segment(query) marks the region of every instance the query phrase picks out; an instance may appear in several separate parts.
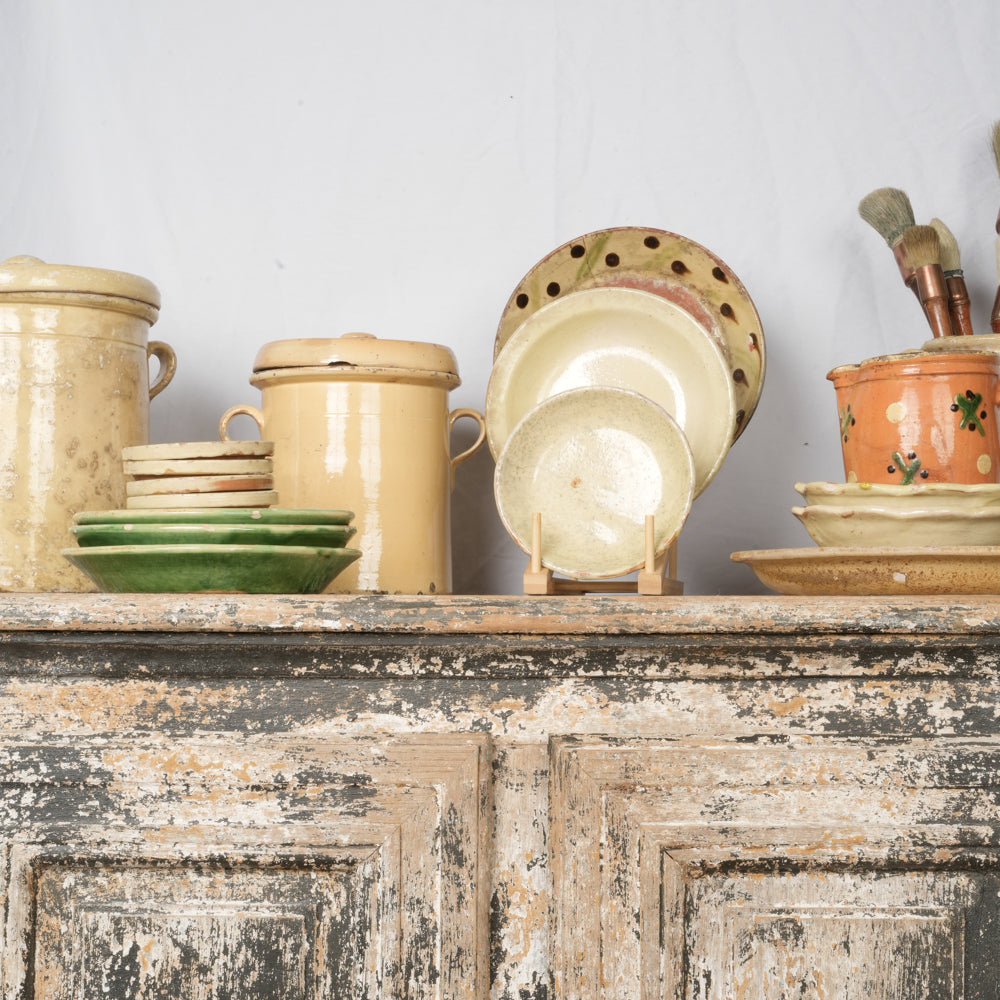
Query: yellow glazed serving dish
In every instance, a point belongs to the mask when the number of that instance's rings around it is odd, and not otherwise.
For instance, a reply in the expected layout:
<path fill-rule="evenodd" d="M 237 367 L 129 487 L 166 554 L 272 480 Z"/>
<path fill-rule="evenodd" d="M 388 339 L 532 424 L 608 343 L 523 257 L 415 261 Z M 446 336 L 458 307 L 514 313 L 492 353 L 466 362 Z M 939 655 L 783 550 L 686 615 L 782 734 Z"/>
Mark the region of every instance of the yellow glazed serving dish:
<path fill-rule="evenodd" d="M 811 547 L 733 552 L 730 559 L 749 565 L 762 583 L 781 594 L 811 596 L 927 595 L 1000 595 L 1000 547 Z"/>
<path fill-rule="evenodd" d="M 1000 546 L 1000 506 L 978 510 L 923 510 L 918 508 L 894 510 L 875 508 L 817 504 L 792 507 L 792 511 L 819 546 L 894 546 L 903 547 L 926 546 Z"/>
<path fill-rule="evenodd" d="M 906 486 L 876 483 L 840 483 L 818 481 L 807 483 L 796 483 L 794 488 L 805 500 L 808 505 L 840 506 L 895 511 L 914 510 L 956 512 L 962 511 L 973 512 L 989 507 L 1000 506 L 1000 484 L 923 483 Z"/>

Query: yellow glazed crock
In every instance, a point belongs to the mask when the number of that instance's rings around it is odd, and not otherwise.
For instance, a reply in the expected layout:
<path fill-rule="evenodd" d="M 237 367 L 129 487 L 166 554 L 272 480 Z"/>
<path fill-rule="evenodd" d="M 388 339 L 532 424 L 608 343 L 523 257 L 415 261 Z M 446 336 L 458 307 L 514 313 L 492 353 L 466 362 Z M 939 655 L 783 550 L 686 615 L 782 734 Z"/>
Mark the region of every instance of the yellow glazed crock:
<path fill-rule="evenodd" d="M 351 544 L 362 551 L 360 559 L 336 578 L 329 592 L 424 594 L 451 592 L 450 496 L 456 466 L 474 453 L 485 440 L 483 415 L 472 409 L 449 410 L 448 393 L 460 383 L 454 354 L 445 347 L 420 342 L 384 340 L 362 333 L 350 333 L 338 338 L 275 341 L 260 348 L 250 382 L 261 391 L 261 408 L 241 404 L 228 410 L 220 421 L 220 436 L 228 440 L 228 424 L 238 414 L 248 414 L 258 423 L 262 437 L 274 442 L 274 481 L 281 507 L 340 508 L 354 511 L 357 533 Z M 473 445 L 456 456 L 451 456 L 450 431 L 462 416 L 476 420 L 480 429 Z"/>
<path fill-rule="evenodd" d="M 45 263 L 26 255 L 0 262 L 0 590 L 61 591 L 93 590 L 93 584 L 61 555 L 61 550 L 72 545 L 71 520 L 77 511 L 121 508 L 126 503 L 121 454 L 124 447 L 149 442 L 149 400 L 168 384 L 177 366 L 173 350 L 163 342 L 147 342 L 149 328 L 157 319 L 161 299 L 155 286 L 144 278 L 116 271 Z M 150 387 L 148 357 L 153 354 L 160 361 L 157 381 Z"/>

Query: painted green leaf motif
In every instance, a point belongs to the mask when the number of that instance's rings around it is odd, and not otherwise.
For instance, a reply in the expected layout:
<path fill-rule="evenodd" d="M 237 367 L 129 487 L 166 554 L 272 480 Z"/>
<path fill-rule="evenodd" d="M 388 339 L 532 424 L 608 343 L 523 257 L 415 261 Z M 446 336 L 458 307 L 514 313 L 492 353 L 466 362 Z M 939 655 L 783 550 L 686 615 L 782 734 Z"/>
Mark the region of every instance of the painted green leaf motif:
<path fill-rule="evenodd" d="M 844 408 L 840 409 L 839 413 L 840 417 L 840 428 L 844 443 L 849 440 L 850 429 L 855 423 L 855 419 L 851 411 L 851 405 L 849 404 Z"/>
<path fill-rule="evenodd" d="M 911 453 L 911 459 L 908 463 L 899 452 L 894 452 L 892 458 L 896 466 L 903 474 L 902 485 L 911 485 L 920 469 L 921 465 L 920 459 Z"/>
<path fill-rule="evenodd" d="M 963 394 L 956 394 L 951 409 L 962 414 L 960 425 L 961 429 L 977 430 L 981 435 L 985 437 L 985 430 L 981 421 L 978 411 L 982 403 L 982 395 L 968 390 Z"/>

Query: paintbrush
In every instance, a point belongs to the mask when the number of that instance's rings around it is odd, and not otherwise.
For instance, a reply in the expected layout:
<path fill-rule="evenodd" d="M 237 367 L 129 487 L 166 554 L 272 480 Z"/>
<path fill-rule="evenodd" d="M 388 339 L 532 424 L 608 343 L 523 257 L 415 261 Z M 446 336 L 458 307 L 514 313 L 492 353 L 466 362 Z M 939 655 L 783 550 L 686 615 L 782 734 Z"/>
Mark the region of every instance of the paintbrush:
<path fill-rule="evenodd" d="M 1000 119 L 993 124 L 991 132 L 991 143 L 997 171 L 1000 175 Z M 1000 212 L 999 210 L 995 226 L 996 233 L 1000 234 Z"/>
<path fill-rule="evenodd" d="M 1000 333 L 1000 284 L 998 284 L 998 288 L 991 314 L 991 329 L 993 333 Z M 1000 238 L 998 238 L 996 245 L 996 255 L 998 276 L 1000 276 Z"/>
<path fill-rule="evenodd" d="M 940 219 L 935 218 L 929 223 L 938 234 L 940 245 L 940 259 L 948 294 L 949 311 L 953 333 L 957 335 L 973 335 L 971 316 L 971 304 L 964 276 L 958 243 L 952 232 Z"/>
<path fill-rule="evenodd" d="M 940 238 L 936 230 L 930 225 L 915 225 L 907 228 L 902 235 L 906 261 L 912 267 L 918 296 L 923 307 L 934 337 L 951 336 L 953 332 L 948 307 L 948 293 L 941 264 Z"/>
<path fill-rule="evenodd" d="M 861 200 L 858 207 L 859 213 L 883 238 L 892 251 L 905 284 L 918 294 L 912 267 L 907 263 L 905 247 L 902 239 L 903 233 L 915 223 L 914 215 L 909 198 L 904 191 L 896 188 L 887 187 L 873 190 Z"/>

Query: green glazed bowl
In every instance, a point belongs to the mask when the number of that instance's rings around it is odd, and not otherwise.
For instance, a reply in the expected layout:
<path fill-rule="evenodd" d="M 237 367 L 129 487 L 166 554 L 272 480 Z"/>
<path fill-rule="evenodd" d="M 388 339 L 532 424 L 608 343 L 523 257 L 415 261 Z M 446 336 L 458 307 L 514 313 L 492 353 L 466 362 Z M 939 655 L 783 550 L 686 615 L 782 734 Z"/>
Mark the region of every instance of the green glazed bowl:
<path fill-rule="evenodd" d="M 360 550 L 345 548 L 327 548 L 285 545 L 158 545 L 112 546 L 64 549 L 63 555 L 90 577 L 101 591 L 125 593 L 172 592 L 203 593 L 273 593 L 304 594 L 322 592 L 341 571 L 361 556 Z"/>
<path fill-rule="evenodd" d="M 75 524 L 81 525 L 125 523 L 218 524 L 347 524 L 354 518 L 353 512 L 345 510 L 321 510 L 272 507 L 250 508 L 158 508 L 79 512 L 74 517 Z"/>
<path fill-rule="evenodd" d="M 134 545 L 219 544 L 242 545 L 288 545 L 327 548 L 343 548 L 356 531 L 355 527 L 344 524 L 270 524 L 252 523 L 230 524 L 130 522 L 121 523 L 79 524 L 71 529 L 79 545 L 84 547 Z"/>

